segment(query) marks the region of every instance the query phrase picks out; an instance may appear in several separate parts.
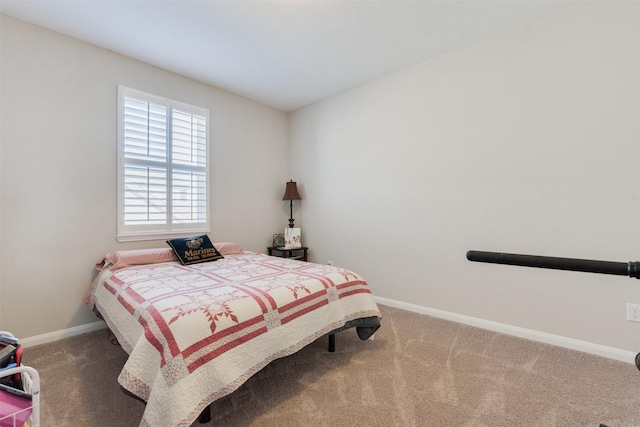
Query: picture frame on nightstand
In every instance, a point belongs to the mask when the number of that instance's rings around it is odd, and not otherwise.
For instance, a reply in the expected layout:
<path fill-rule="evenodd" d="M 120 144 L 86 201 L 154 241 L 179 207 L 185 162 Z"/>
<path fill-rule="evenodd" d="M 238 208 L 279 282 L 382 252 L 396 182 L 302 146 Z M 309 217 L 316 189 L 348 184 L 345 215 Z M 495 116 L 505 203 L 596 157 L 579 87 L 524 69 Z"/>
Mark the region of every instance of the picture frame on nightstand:
<path fill-rule="evenodd" d="M 301 228 L 285 228 L 285 242 L 284 249 L 298 249 L 302 247 L 301 238 Z"/>

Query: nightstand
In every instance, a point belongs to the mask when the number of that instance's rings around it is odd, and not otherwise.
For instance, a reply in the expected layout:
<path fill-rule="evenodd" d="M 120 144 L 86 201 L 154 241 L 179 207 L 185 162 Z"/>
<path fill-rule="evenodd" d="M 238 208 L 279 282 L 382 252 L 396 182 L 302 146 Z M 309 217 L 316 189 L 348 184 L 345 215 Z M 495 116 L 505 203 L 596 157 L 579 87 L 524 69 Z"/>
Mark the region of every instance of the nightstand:
<path fill-rule="evenodd" d="M 308 247 L 304 247 L 293 249 L 286 249 L 272 246 L 267 248 L 268 255 L 272 256 L 276 256 L 278 257 L 295 259 L 303 261 L 307 261 L 307 255 Z"/>

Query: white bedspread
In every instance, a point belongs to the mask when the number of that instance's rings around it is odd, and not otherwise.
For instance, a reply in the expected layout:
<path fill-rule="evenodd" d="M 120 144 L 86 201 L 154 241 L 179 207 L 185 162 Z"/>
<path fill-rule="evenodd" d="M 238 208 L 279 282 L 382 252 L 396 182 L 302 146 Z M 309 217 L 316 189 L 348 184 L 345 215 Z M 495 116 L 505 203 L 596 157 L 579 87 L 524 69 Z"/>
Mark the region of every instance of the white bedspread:
<path fill-rule="evenodd" d="M 271 361 L 293 353 L 327 333 L 355 319 L 380 315 L 366 282 L 358 275 L 345 269 L 246 252 L 227 256 L 217 261 L 187 266 L 172 262 L 130 267 L 112 271 L 107 268 L 99 273 L 91 299 L 129 356 L 118 380 L 123 387 L 148 402 L 140 426 L 190 426 L 209 403 L 232 392 Z"/>

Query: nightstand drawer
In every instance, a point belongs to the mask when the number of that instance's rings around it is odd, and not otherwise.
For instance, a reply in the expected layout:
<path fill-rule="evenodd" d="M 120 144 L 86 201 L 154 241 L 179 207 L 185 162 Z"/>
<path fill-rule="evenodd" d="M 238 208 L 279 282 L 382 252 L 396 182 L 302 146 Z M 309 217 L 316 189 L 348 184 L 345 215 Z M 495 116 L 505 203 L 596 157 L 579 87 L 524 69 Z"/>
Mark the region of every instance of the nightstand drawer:
<path fill-rule="evenodd" d="M 279 257 L 299 260 L 303 261 L 307 261 L 307 255 L 308 247 L 304 247 L 293 249 L 287 249 L 279 247 L 272 247 L 267 248 L 268 255 L 273 256 Z"/>

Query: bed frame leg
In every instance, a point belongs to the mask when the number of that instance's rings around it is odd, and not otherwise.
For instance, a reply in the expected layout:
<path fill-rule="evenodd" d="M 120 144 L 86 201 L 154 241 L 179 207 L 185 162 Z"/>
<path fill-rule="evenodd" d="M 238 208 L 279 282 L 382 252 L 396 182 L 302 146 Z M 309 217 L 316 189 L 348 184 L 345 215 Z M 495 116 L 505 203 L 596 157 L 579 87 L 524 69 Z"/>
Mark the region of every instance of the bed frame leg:
<path fill-rule="evenodd" d="M 335 352 L 335 334 L 331 334 L 329 335 L 328 336 L 329 340 L 328 349 L 329 352 Z"/>
<path fill-rule="evenodd" d="M 198 419 L 199 423 L 204 424 L 204 423 L 208 423 L 211 419 L 211 409 L 210 405 L 207 405 L 207 406 L 201 413 Z"/>

